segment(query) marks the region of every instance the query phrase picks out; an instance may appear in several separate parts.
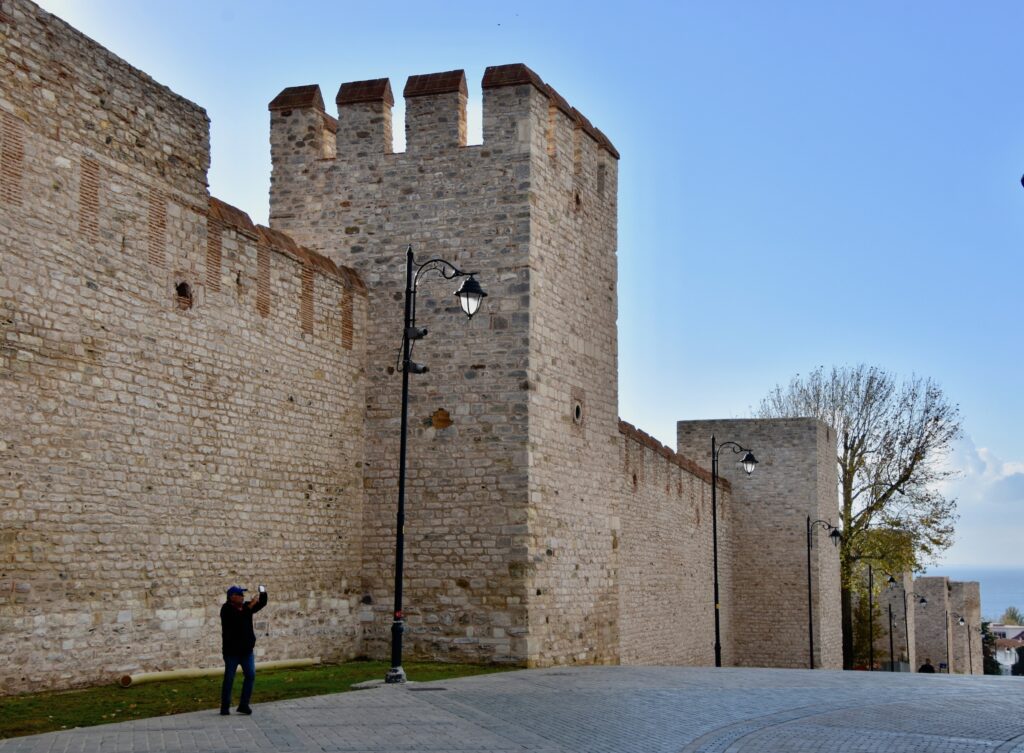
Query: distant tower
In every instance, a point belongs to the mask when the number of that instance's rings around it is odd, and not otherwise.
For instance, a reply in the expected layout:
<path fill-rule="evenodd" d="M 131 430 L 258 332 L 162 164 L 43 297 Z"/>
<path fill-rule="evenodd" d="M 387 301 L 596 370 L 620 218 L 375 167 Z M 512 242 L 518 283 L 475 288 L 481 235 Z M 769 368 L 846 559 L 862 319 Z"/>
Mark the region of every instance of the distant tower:
<path fill-rule="evenodd" d="M 713 434 L 719 442 L 734 441 L 752 450 L 760 462 L 755 473 L 748 477 L 722 452 L 718 472 L 732 482 L 730 508 L 722 513 L 730 518 L 729 534 L 723 545 L 729 565 L 719 570 L 730 585 L 728 608 L 730 623 L 727 636 L 723 636 L 724 663 L 744 666 L 809 667 L 806 519 L 838 522 L 835 434 L 825 423 L 813 418 L 678 421 L 678 452 L 710 466 L 710 442 Z M 842 661 L 838 552 L 820 530 L 816 530 L 811 556 L 815 659 L 816 668 L 841 668 Z"/>

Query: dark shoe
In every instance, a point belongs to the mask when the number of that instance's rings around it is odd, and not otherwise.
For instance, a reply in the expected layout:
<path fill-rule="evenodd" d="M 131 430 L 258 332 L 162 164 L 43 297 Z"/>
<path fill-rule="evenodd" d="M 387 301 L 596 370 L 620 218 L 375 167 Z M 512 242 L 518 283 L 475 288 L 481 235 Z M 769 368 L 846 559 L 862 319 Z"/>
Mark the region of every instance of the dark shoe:
<path fill-rule="evenodd" d="M 221 708 L 220 713 L 220 715 L 230 715 L 230 710 L 227 708 Z"/>
<path fill-rule="evenodd" d="M 239 706 L 236 711 L 241 714 L 248 715 L 252 715 L 252 709 L 248 706 L 243 707 Z"/>

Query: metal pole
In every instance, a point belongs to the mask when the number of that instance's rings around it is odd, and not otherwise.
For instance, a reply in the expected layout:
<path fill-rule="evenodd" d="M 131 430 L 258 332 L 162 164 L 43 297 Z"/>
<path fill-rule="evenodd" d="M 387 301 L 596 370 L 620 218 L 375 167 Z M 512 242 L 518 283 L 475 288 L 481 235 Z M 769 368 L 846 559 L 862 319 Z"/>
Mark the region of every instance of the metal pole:
<path fill-rule="evenodd" d="M 869 577 L 869 616 L 869 671 L 874 671 L 874 647 L 873 616 L 873 572 L 871 564 L 868 565 Z"/>
<path fill-rule="evenodd" d="M 720 618 L 718 560 L 717 521 L 717 501 L 716 497 L 718 470 L 718 457 L 715 438 L 713 434 L 711 441 L 712 449 L 712 517 L 713 539 L 713 572 L 715 640 L 714 647 L 716 667 L 721 667 Z"/>
<path fill-rule="evenodd" d="M 950 647 L 948 631 L 949 623 L 949 615 L 948 610 L 945 610 L 945 638 L 946 670 L 947 674 L 951 674 Z"/>
<path fill-rule="evenodd" d="M 973 659 L 972 650 L 971 631 L 971 627 L 969 623 L 967 624 L 968 648 L 969 664 L 970 674 L 973 675 Z"/>
<path fill-rule="evenodd" d="M 413 301 L 415 294 L 413 271 L 414 257 L 411 246 L 407 251 L 407 273 L 405 297 L 405 308 L 403 334 L 401 428 L 396 531 L 395 572 L 394 583 L 394 608 L 391 632 L 391 667 L 385 677 L 385 683 L 404 683 L 407 679 L 402 666 L 402 640 L 404 629 L 402 593 L 404 554 L 404 516 L 408 409 L 410 345 L 408 333 L 413 324 Z"/>
<path fill-rule="evenodd" d="M 909 631 L 908 610 L 907 602 L 908 602 L 906 590 L 904 586 L 903 591 L 903 601 L 904 609 L 906 640 L 907 660 L 909 664 L 911 658 L 910 651 Z M 914 668 L 912 664 L 910 668 L 912 672 Z"/>
<path fill-rule="evenodd" d="M 890 671 L 895 672 L 894 644 L 893 631 L 893 626 L 892 607 L 891 602 L 887 604 L 888 608 L 889 632 L 890 662 Z"/>
<path fill-rule="evenodd" d="M 807 525 L 807 586 L 808 608 L 808 625 L 809 647 L 809 665 L 810 669 L 814 669 L 813 609 L 812 598 L 812 574 L 811 563 L 812 531 L 810 515 L 806 517 Z"/>

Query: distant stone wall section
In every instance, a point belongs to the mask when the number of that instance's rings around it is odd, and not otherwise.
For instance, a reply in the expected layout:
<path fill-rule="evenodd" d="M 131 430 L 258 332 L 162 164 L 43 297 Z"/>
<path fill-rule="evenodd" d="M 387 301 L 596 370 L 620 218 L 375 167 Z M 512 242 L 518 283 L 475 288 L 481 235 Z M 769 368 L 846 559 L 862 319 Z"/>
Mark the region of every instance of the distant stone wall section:
<path fill-rule="evenodd" d="M 952 608 L 950 624 L 953 665 L 957 674 L 984 674 L 981 635 L 980 583 L 976 582 L 968 582 L 950 581 L 950 604 Z M 963 626 L 955 615 L 959 615 L 964 621 Z"/>
<path fill-rule="evenodd" d="M 917 616 L 922 608 L 919 603 L 919 598 L 914 596 L 914 583 L 911 573 L 893 575 L 896 584 L 888 584 L 888 573 L 881 578 L 882 585 L 877 598 L 880 630 L 875 643 L 875 654 L 879 663 L 893 661 L 906 664 L 912 672 L 920 665 L 916 651 L 916 642 L 911 639 L 915 634 L 917 622 Z M 889 626 L 890 607 L 892 618 L 892 651 L 890 655 Z M 877 574 L 875 580 L 877 589 L 880 578 Z"/>
<path fill-rule="evenodd" d="M 919 577 L 914 582 L 914 590 L 927 600 L 927 606 L 918 608 L 916 614 L 916 628 L 915 637 L 917 662 L 922 663 L 928 658 L 937 671 L 956 672 L 955 663 L 951 648 L 950 637 L 950 612 L 952 608 L 950 597 L 950 583 L 946 577 Z"/>
<path fill-rule="evenodd" d="M 831 428 L 816 419 L 746 419 L 683 421 L 677 423 L 678 452 L 711 463 L 711 436 L 715 435 L 720 445 L 731 440 L 752 451 L 760 463 L 749 477 L 738 467 L 740 456 L 727 447 L 719 452 L 719 476 L 731 480 L 731 509 L 732 587 L 724 598 L 731 601 L 733 612 L 731 643 L 735 665 L 806 668 L 809 664 L 806 519 L 837 522 L 835 436 Z M 815 668 L 840 668 L 842 661 L 838 552 L 818 528 L 811 552 Z"/>

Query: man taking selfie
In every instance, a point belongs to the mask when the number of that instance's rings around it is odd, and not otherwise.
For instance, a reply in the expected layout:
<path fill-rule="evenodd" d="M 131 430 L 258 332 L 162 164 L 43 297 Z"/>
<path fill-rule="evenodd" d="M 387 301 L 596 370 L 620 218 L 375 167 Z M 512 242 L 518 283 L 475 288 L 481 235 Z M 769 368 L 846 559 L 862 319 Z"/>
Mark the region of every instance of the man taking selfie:
<path fill-rule="evenodd" d="M 256 639 L 251 616 L 267 605 L 268 597 L 265 586 L 259 585 L 257 595 L 248 602 L 244 600 L 245 589 L 235 585 L 227 589 L 227 601 L 222 605 L 220 612 L 222 631 L 222 648 L 225 665 L 225 669 L 222 687 L 220 715 L 229 715 L 230 711 L 232 687 L 237 668 L 241 665 L 244 677 L 240 701 L 237 712 L 248 716 L 253 712 L 249 705 L 254 685 L 255 675 L 254 649 Z"/>

